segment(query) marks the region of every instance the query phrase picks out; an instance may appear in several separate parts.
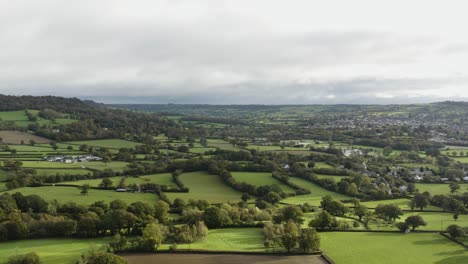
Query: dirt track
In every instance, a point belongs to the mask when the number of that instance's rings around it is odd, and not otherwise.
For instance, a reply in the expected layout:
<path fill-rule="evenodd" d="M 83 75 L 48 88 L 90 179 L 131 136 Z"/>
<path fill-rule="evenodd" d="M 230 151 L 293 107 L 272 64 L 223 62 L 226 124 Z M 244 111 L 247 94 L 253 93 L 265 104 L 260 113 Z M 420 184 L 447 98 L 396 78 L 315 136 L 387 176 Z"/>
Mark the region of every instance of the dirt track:
<path fill-rule="evenodd" d="M 250 264 L 254 263 L 277 264 L 325 264 L 326 262 L 322 260 L 320 256 L 316 255 L 302 256 L 284 256 L 262 255 L 240 255 L 218 254 L 130 254 L 126 255 L 122 255 L 128 262 L 130 264 L 146 264 L 150 263 L 167 264 Z"/>

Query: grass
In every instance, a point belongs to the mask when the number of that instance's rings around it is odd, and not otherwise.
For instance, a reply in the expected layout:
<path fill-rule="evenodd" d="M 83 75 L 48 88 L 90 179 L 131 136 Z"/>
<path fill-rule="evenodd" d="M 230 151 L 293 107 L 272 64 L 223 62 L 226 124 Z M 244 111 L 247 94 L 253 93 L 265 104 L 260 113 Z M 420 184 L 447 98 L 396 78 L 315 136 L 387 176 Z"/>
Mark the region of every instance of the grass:
<path fill-rule="evenodd" d="M 36 171 L 37 175 L 44 176 L 54 176 L 58 174 L 61 175 L 82 175 L 93 174 L 93 172 L 85 169 L 36 169 Z"/>
<path fill-rule="evenodd" d="M 36 194 L 50 202 L 57 199 L 60 203 L 73 202 L 84 205 L 89 205 L 97 201 L 102 200 L 108 203 L 117 199 L 121 199 L 129 204 L 137 201 L 141 201 L 149 204 L 153 204 L 159 199 L 155 194 L 147 193 L 131 193 L 127 192 L 123 193 L 109 190 L 100 190 L 90 189 L 88 195 L 81 195 L 79 189 L 74 187 L 52 186 L 45 186 L 43 187 L 27 187 L 11 190 L 10 193 L 20 192 L 24 195 Z"/>
<path fill-rule="evenodd" d="M 361 204 L 369 208 L 374 208 L 378 206 L 380 204 L 392 204 L 397 205 L 402 209 L 409 210 L 411 209 L 409 205 L 410 200 L 405 198 L 401 198 L 399 199 L 379 200 L 378 201 L 362 202 Z M 429 206 L 424 209 L 427 210 L 442 211 L 442 209 L 438 207 L 433 206 Z"/>
<path fill-rule="evenodd" d="M 468 157 L 464 156 L 466 157 L 453 157 L 453 159 L 459 162 L 464 163 L 468 163 Z"/>
<path fill-rule="evenodd" d="M 321 249 L 337 263 L 342 264 L 355 264 L 368 263 L 391 264 L 397 263 L 414 264 L 455 264 L 468 263 L 468 251 L 461 246 L 436 233 L 415 233 L 405 234 L 397 233 L 335 232 L 328 232 L 324 233 L 320 233 L 321 241 Z"/>
<path fill-rule="evenodd" d="M 464 227 L 468 226 L 468 215 L 460 214 L 456 222 L 453 218 L 453 213 L 422 212 L 413 212 L 409 213 L 405 213 L 401 218 L 402 221 L 411 215 L 419 215 L 426 221 L 427 225 L 416 228 L 419 230 L 444 231 L 450 225 L 455 224 Z"/>
<path fill-rule="evenodd" d="M 274 178 L 273 178 L 271 173 L 257 172 L 231 172 L 231 175 L 239 182 L 244 182 L 255 185 L 255 186 L 270 185 L 276 184 L 277 185 L 285 192 L 289 193 L 293 193 L 296 191 L 295 190 Z"/>
<path fill-rule="evenodd" d="M 194 199 L 198 200 L 199 199 L 206 200 L 211 203 L 220 203 L 229 201 L 234 202 L 239 201 L 242 193 L 236 191 L 223 183 L 219 176 L 215 175 L 211 175 L 206 172 L 194 172 L 190 173 L 184 173 L 179 176 L 179 179 L 190 189 L 190 193 L 165 193 L 171 199 L 180 198 L 185 200 Z"/>
<path fill-rule="evenodd" d="M 323 179 L 331 179 L 336 182 L 338 182 L 343 178 L 350 178 L 347 176 L 329 175 L 315 174 L 314 175 L 318 177 L 316 178 Z"/>
<path fill-rule="evenodd" d="M 213 250 L 223 250 L 230 251 L 230 250 L 251 252 L 260 251 L 264 251 L 265 249 L 263 245 L 263 232 L 261 228 L 225 228 L 221 229 L 217 229 L 209 230 L 208 238 L 191 244 L 190 249 Z M 176 249 L 188 249 L 190 245 L 186 244 L 178 244 Z M 170 246 L 164 244 L 162 248 L 167 248 Z"/>
<path fill-rule="evenodd" d="M 302 187 L 311 191 L 311 194 L 296 196 L 289 197 L 282 201 L 283 202 L 293 204 L 301 204 L 308 203 L 312 205 L 316 205 L 316 206 L 320 205 L 321 198 L 324 196 L 329 195 L 336 199 L 351 199 L 351 197 L 345 195 L 330 191 L 319 186 L 313 183 L 306 180 L 299 178 L 295 178 L 293 177 L 289 179 L 294 183 Z"/>
<path fill-rule="evenodd" d="M 189 152 L 191 153 L 202 154 L 203 154 L 208 151 L 215 151 L 216 149 L 217 148 L 209 147 L 193 147 L 195 148 L 191 148 Z"/>
<path fill-rule="evenodd" d="M 28 119 L 28 117 L 26 115 L 24 110 L 21 110 L 17 111 L 8 111 L 0 112 L 0 119 L 3 121 L 27 121 Z"/>
<path fill-rule="evenodd" d="M 449 184 L 434 184 L 418 183 L 417 182 L 416 187 L 421 193 L 427 191 L 432 195 L 443 194 L 450 194 L 450 191 Z M 459 193 L 468 192 L 468 184 L 460 184 L 460 186 Z"/>
<path fill-rule="evenodd" d="M 316 162 L 314 168 L 334 168 L 334 167 L 324 162 Z"/>
<path fill-rule="evenodd" d="M 85 144 L 89 146 L 100 147 L 108 148 L 111 149 L 130 148 L 134 148 L 135 146 L 142 145 L 141 143 L 130 141 L 119 139 L 105 139 L 103 140 L 98 140 L 78 141 L 66 142 L 67 144 L 76 145 L 81 145 Z"/>
<path fill-rule="evenodd" d="M 34 135 L 29 133 L 16 131 L 6 130 L 2 131 L 0 131 L 0 136 L 3 140 L 4 143 L 13 144 L 20 144 L 22 140 L 25 143 L 29 143 L 30 140 L 33 140 L 38 143 L 46 143 L 50 142 L 50 140 L 45 138 Z"/>
<path fill-rule="evenodd" d="M 56 162 L 39 161 L 23 161 L 23 167 L 29 168 L 50 169 L 54 168 L 59 169 L 74 169 L 72 168 L 83 169 L 88 168 L 97 170 L 112 169 L 115 171 L 122 171 L 128 164 L 127 162 L 117 161 L 113 161 L 109 163 L 99 162 L 94 161 L 92 162 L 67 163 Z"/>
<path fill-rule="evenodd" d="M 42 263 L 53 264 L 74 264 L 78 260 L 79 260 L 82 253 L 91 249 L 105 251 L 105 248 L 109 240 L 108 238 L 86 239 L 65 238 L 63 239 L 41 239 L 29 240 L 13 241 L 0 243 L 0 263 L 2 263 L 8 259 L 8 257 L 13 256 L 17 253 L 20 254 L 25 254 L 31 252 L 36 252 L 39 256 Z"/>
<path fill-rule="evenodd" d="M 127 185 L 134 184 L 154 183 L 162 185 L 174 185 L 176 184 L 172 181 L 172 177 L 170 173 L 166 173 L 162 174 L 156 174 L 137 177 L 124 177 L 120 176 L 108 178 L 113 181 L 113 186 L 117 186 L 122 178 L 125 178 L 125 182 Z M 98 187 L 102 180 L 103 179 L 89 179 L 85 180 L 81 180 L 75 181 L 63 182 L 63 184 L 68 184 L 77 185 L 88 184 L 92 187 Z"/>

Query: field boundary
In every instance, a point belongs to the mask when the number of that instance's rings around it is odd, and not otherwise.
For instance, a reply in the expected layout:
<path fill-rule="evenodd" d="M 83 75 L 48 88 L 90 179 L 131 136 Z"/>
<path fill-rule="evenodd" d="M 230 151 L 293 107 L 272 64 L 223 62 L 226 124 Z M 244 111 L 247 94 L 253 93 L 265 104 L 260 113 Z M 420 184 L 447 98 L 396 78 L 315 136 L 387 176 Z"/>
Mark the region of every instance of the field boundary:
<path fill-rule="evenodd" d="M 466 245 L 463 243 L 457 240 L 442 232 L 439 232 L 439 234 L 460 245 L 467 249 L 468 249 L 468 245 Z"/>
<path fill-rule="evenodd" d="M 165 250 L 160 250 L 153 252 L 118 252 L 117 255 L 128 255 L 145 253 L 148 254 L 156 254 L 154 255 L 161 254 L 210 254 L 217 255 L 215 254 L 224 255 L 264 255 L 269 256 L 267 255 L 280 256 L 302 256 L 313 255 L 318 256 L 316 255 L 322 256 L 324 252 L 320 251 L 314 252 L 309 253 L 295 252 L 290 253 L 278 251 L 279 252 L 267 252 L 259 251 L 255 252 L 249 251 L 237 251 L 211 250 L 189 249 L 178 249 L 174 250 L 164 249 Z"/>

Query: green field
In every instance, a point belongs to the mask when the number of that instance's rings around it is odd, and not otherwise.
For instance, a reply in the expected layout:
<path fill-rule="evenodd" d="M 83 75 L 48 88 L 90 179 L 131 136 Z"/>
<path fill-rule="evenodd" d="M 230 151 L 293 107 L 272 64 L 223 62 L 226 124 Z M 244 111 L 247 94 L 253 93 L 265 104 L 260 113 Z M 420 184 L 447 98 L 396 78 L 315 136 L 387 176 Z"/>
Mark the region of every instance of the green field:
<path fill-rule="evenodd" d="M 311 194 L 296 196 L 289 197 L 282 201 L 283 202 L 291 204 L 301 204 L 308 203 L 312 205 L 316 205 L 316 206 L 320 205 L 321 198 L 324 196 L 329 195 L 336 199 L 351 199 L 351 197 L 341 194 L 327 190 L 317 185 L 306 180 L 299 178 L 295 178 L 293 177 L 289 179 L 294 183 L 302 187 L 311 191 Z"/>
<path fill-rule="evenodd" d="M 330 179 L 336 182 L 342 181 L 340 180 L 343 178 L 348 178 L 348 176 L 329 175 L 318 174 L 314 174 L 317 178 L 322 179 Z"/>
<path fill-rule="evenodd" d="M 320 233 L 321 241 L 321 249 L 338 264 L 359 264 L 368 263 L 391 264 L 399 263 L 412 264 L 457 264 L 468 263 L 468 251 L 461 246 L 436 233 L 412 233 L 408 234 L 394 233 L 371 233 L 361 232 L 357 233 L 349 232 L 324 232 Z"/>
<path fill-rule="evenodd" d="M 427 191 L 432 195 L 443 194 L 450 194 L 449 184 L 434 184 L 418 183 L 417 182 L 416 187 L 421 193 Z M 468 184 L 460 184 L 460 188 L 458 191 L 459 193 L 468 192 Z"/>
<path fill-rule="evenodd" d="M 453 159 L 459 162 L 467 164 L 468 162 L 468 157 L 464 156 L 466 157 L 453 157 Z"/>
<path fill-rule="evenodd" d="M 172 175 L 169 173 L 165 173 L 163 174 L 158 174 L 148 175 L 137 177 L 125 177 L 119 176 L 113 177 L 109 177 L 113 182 L 113 186 L 117 186 L 121 179 L 125 178 L 125 185 L 136 184 L 153 183 L 163 185 L 170 185 L 174 186 L 176 184 L 172 180 Z M 88 184 L 92 187 L 98 187 L 102 180 L 103 179 L 89 179 L 85 180 L 81 180 L 75 181 L 63 182 L 63 184 L 68 184 L 77 185 Z"/>
<path fill-rule="evenodd" d="M 410 203 L 409 199 L 403 198 L 399 198 L 401 199 L 377 200 L 379 201 L 362 202 L 361 204 L 369 208 L 374 208 L 378 206 L 380 204 L 391 204 L 398 205 L 401 209 L 410 210 L 409 201 Z M 442 209 L 438 207 L 429 205 L 429 206 L 424 209 L 426 210 L 442 211 Z"/>
<path fill-rule="evenodd" d="M 411 215 L 419 215 L 426 221 L 427 225 L 425 226 L 418 227 L 418 230 L 445 231 L 448 226 L 454 224 L 464 227 L 468 226 L 468 215 L 460 214 L 456 222 L 453 218 L 453 213 L 420 212 L 412 212 L 410 213 L 405 213 L 401 218 L 402 222 L 407 217 Z"/>
<path fill-rule="evenodd" d="M 206 200 L 212 203 L 218 203 L 231 201 L 232 202 L 236 202 L 240 200 L 242 193 L 236 191 L 223 183 L 220 177 L 216 175 L 211 175 L 206 172 L 194 172 L 190 173 L 184 173 L 179 176 L 179 179 L 190 189 L 190 193 L 165 193 L 171 199 L 180 198 L 185 200 L 194 199 L 198 200 L 199 199 Z"/>
<path fill-rule="evenodd" d="M 0 112 L 0 119 L 3 121 L 27 121 L 28 119 L 24 110 L 19 110 L 21 111 L 6 111 Z"/>
<path fill-rule="evenodd" d="M 289 193 L 293 193 L 296 191 L 295 190 L 274 178 L 273 178 L 271 173 L 255 172 L 231 172 L 231 175 L 239 182 L 244 182 L 257 186 L 267 185 L 271 185 L 275 184 L 279 186 L 285 192 Z"/>
<path fill-rule="evenodd" d="M 36 169 L 36 171 L 37 175 L 44 176 L 54 176 L 58 174 L 61 175 L 84 175 L 93 174 L 93 172 L 85 169 Z"/>
<path fill-rule="evenodd" d="M 190 246 L 187 244 L 178 244 L 176 249 L 186 249 L 217 250 L 223 250 L 228 251 L 232 250 L 239 251 L 264 251 L 265 249 L 263 245 L 263 232 L 261 228 L 225 228 L 221 229 L 217 229 L 209 230 L 208 238 L 191 244 Z M 170 245 L 163 245 L 162 248 L 168 248 Z"/>
<path fill-rule="evenodd" d="M 149 193 L 116 192 L 111 190 L 100 190 L 90 189 L 88 195 L 81 195 L 79 189 L 75 187 L 51 186 L 46 186 L 42 187 L 27 187 L 11 190 L 10 193 L 20 192 L 24 195 L 36 194 L 50 202 L 57 199 L 60 203 L 73 202 L 78 204 L 89 205 L 97 201 L 102 200 L 108 203 L 113 200 L 120 199 L 124 201 L 128 204 L 138 201 L 145 202 L 149 204 L 154 204 L 158 199 L 157 195 Z"/>
<path fill-rule="evenodd" d="M 74 264 L 78 260 L 79 260 L 82 253 L 87 251 L 94 250 L 105 251 L 109 238 L 85 239 L 63 238 L 65 239 L 41 239 L 29 240 L 13 241 L 0 243 L 0 264 L 9 259 L 7 258 L 16 254 L 25 254 L 31 252 L 36 252 L 40 257 L 43 264 Z"/>
<path fill-rule="evenodd" d="M 109 148 L 109 149 L 130 148 L 134 148 L 135 146 L 142 145 L 141 143 L 130 141 L 119 139 L 106 139 L 102 140 L 96 140 L 80 141 L 76 141 L 66 142 L 67 144 L 76 145 L 81 145 L 85 144 L 89 146 L 100 147 Z"/>
<path fill-rule="evenodd" d="M 129 164 L 126 162 L 118 161 L 114 161 L 107 163 L 94 161 L 90 162 L 66 163 L 59 162 L 37 161 L 23 161 L 23 167 L 27 168 L 48 169 L 87 169 L 85 168 L 100 170 L 108 169 L 112 169 L 115 171 L 121 171 Z"/>

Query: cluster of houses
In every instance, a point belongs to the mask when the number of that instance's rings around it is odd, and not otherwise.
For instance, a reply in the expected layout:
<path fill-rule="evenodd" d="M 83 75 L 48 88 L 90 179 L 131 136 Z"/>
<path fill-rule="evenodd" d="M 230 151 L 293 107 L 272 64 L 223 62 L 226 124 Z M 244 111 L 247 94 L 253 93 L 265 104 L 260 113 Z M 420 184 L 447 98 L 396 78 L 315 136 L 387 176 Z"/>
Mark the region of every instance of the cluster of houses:
<path fill-rule="evenodd" d="M 42 159 L 45 161 L 53 162 L 72 163 L 82 162 L 95 161 L 100 161 L 103 159 L 102 158 L 97 156 L 91 155 L 79 155 L 74 156 L 57 155 L 55 156 L 47 156 Z"/>
<path fill-rule="evenodd" d="M 344 149 L 342 150 L 344 155 L 344 156 L 349 157 L 352 155 L 363 155 L 363 151 L 359 149 Z"/>

